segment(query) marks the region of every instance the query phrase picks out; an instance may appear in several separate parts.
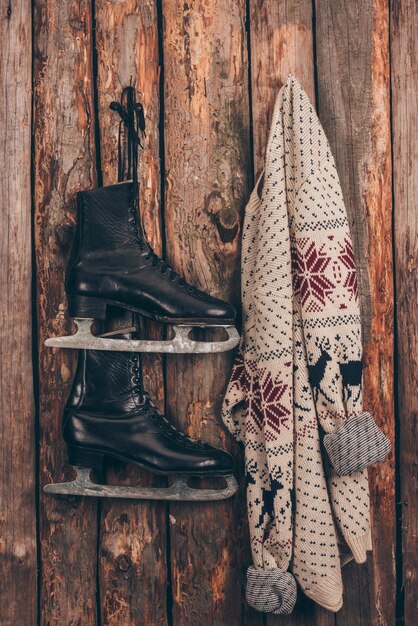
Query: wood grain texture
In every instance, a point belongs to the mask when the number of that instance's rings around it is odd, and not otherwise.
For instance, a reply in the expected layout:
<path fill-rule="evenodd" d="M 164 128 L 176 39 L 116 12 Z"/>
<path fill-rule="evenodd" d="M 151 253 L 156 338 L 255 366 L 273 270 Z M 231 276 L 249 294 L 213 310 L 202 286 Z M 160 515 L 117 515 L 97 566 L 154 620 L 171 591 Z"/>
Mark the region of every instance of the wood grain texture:
<path fill-rule="evenodd" d="M 397 376 L 399 435 L 400 496 L 402 541 L 404 612 L 405 625 L 410 626 L 415 623 L 418 610 L 417 599 L 417 506 L 417 452 L 418 382 L 417 378 L 418 364 L 418 215 L 418 184 L 417 180 L 418 160 L 418 78 L 417 74 L 418 60 L 418 4 L 412 0 L 391 2 L 392 124 L 394 168 L 394 222 L 397 318 Z"/>
<path fill-rule="evenodd" d="M 198 504 L 131 503 L 59 497 L 39 493 L 39 546 L 36 542 L 36 442 L 39 436 L 39 486 L 71 478 L 61 431 L 62 411 L 71 383 L 76 353 L 44 348 L 45 337 L 70 333 L 63 280 L 75 223 L 75 193 L 97 185 L 94 126 L 97 119 L 101 142 L 100 173 L 105 185 L 116 181 L 118 119 L 107 106 L 132 79 L 137 82 L 147 117 L 147 137 L 139 171 L 141 186 L 141 217 L 150 241 L 158 252 L 165 248 L 170 263 L 198 287 L 239 304 L 239 261 L 242 212 L 254 177 L 260 172 L 276 93 L 290 71 L 296 76 L 317 107 L 335 156 L 352 227 L 359 269 L 364 324 L 366 405 L 393 442 L 394 434 L 394 380 L 398 398 L 400 543 L 398 620 L 408 626 L 416 624 L 416 442 L 418 337 L 417 128 L 417 6 L 413 0 L 285 0 L 108 0 L 32 0 L 0 0 L 1 156 L 6 165 L 0 178 L 1 215 L 0 382 L 0 459 L 3 479 L 0 494 L 0 623 L 5 625 L 158 626 L 392 626 L 395 622 L 395 503 L 394 456 L 370 472 L 374 550 L 365 567 L 352 563 L 344 568 L 344 608 L 335 616 L 300 595 L 292 616 L 262 616 L 245 605 L 245 570 L 250 561 L 244 494 L 224 503 Z M 145 385 L 158 405 L 187 433 L 233 450 L 242 484 L 242 459 L 221 424 L 220 409 L 233 354 L 205 356 L 145 357 Z M 40 425 L 35 433 L 32 369 L 30 124 L 32 99 L 34 233 L 39 361 L 35 366 Z M 159 484 L 159 480 L 122 464 L 109 465 L 107 479 L 116 484 Z M 397 372 L 394 378 L 393 265 L 396 271 Z M 92 75 L 93 29 L 96 28 L 97 78 Z M 40 616 L 37 612 L 37 548 L 39 556 Z M 164 104 L 164 141 L 160 143 L 159 119 Z M 162 329 L 147 324 L 146 334 L 158 338 Z M 390 133 L 389 72 L 392 91 L 392 147 Z M 394 206 L 391 197 L 391 146 L 393 151 Z M 165 190 L 161 191 L 160 152 L 163 156 Z M 395 260 L 392 253 L 392 208 L 394 212 Z M 34 66 L 31 77 L 32 5 Z M 95 111 L 93 92 L 94 79 L 98 97 Z M 159 93 L 162 72 L 165 97 Z M 250 138 L 250 108 L 254 133 Z"/>
<path fill-rule="evenodd" d="M 377 422 L 393 443 L 394 439 L 393 362 L 393 313 L 391 160 L 388 25 L 388 5 L 386 0 L 376 0 L 369 3 L 322 0 L 316 3 L 316 37 L 319 114 L 336 160 L 350 221 L 360 276 L 363 320 L 365 405 L 373 414 Z M 365 606 L 368 600 L 358 583 L 359 595 L 347 602 L 337 617 L 337 623 L 363 623 L 364 615 L 370 615 L 370 624 L 394 624 L 395 577 L 394 564 L 395 543 L 394 456 L 393 451 L 387 461 L 370 469 L 370 481 L 374 550 L 369 560 L 369 581 L 373 580 L 370 607 Z M 364 573 L 360 571 L 346 578 L 346 587 L 352 589 L 356 586 L 355 577 L 360 581 Z"/>
<path fill-rule="evenodd" d="M 1 232 L 0 255 L 0 282 L 2 293 L 0 300 L 0 465 L 2 474 L 0 492 L 0 623 L 30 626 L 36 621 L 37 579 L 36 524 L 35 413 L 33 393 L 31 276 L 32 270 L 31 237 L 31 42 L 31 6 L 29 1 L 15 2 L 1 0 L 0 5 L 0 96 L 2 104 L 0 110 L 0 151 L 2 166 L 0 178 L 0 224 Z"/>
<path fill-rule="evenodd" d="M 171 265 L 191 282 L 209 293 L 238 302 L 239 294 L 238 260 L 241 216 L 249 190 L 249 123 L 245 17 L 245 2 L 226 0 L 180 2 L 176 0 L 164 0 L 162 4 L 164 25 L 163 38 L 165 109 L 165 218 L 167 255 Z M 173 624 L 203 625 L 260 624 L 263 617 L 249 611 L 244 602 L 244 575 L 249 559 L 245 509 L 241 499 L 235 498 L 228 501 L 204 504 L 174 504 L 170 506 Z M 232 447 L 220 421 L 220 410 L 228 377 L 232 354 L 183 356 L 167 358 L 166 386 L 168 414 L 179 427 L 190 435 L 224 447 Z"/>
<path fill-rule="evenodd" d="M 34 166 L 35 246 L 37 278 L 40 420 L 40 482 L 42 487 L 47 483 L 68 480 L 71 474 L 61 433 L 62 410 L 69 392 L 76 355 L 75 351 L 45 348 L 44 342 L 47 337 L 68 334 L 71 330 L 66 313 L 66 300 L 64 286 L 64 273 L 71 243 L 75 216 L 75 197 L 77 191 L 95 186 L 96 182 L 93 130 L 94 119 L 92 79 L 92 28 L 90 3 L 86 0 L 50 0 L 34 3 Z M 40 623 L 49 625 L 80 624 L 87 626 L 96 624 L 96 559 L 97 525 L 96 500 L 90 499 L 58 497 L 41 493 L 40 513 L 41 588 L 40 605 Z"/>
<path fill-rule="evenodd" d="M 146 114 L 146 138 L 140 154 L 139 172 L 141 220 L 145 228 L 148 239 L 156 251 L 162 251 L 160 203 L 161 174 L 160 169 L 159 119 L 160 115 L 158 29 L 156 2 L 152 0 L 138 3 L 133 0 L 126 2 L 98 0 L 95 5 L 98 74 L 97 78 L 103 185 L 117 182 L 117 154 L 119 117 L 108 108 L 112 100 L 119 101 L 122 89 L 131 83 L 135 84 Z M 163 625 L 167 623 L 166 595 L 167 574 L 166 553 L 166 503 L 114 501 L 107 500 L 103 503 L 101 519 L 100 566 L 101 610 L 102 624 L 142 626 Z M 145 387 L 160 410 L 164 410 L 164 387 L 162 361 L 160 354 L 143 356 L 144 365 Z M 146 475 L 135 467 L 112 464 L 108 466 L 107 480 L 114 484 L 161 485 L 162 481 Z M 155 339 L 161 338 L 161 327 L 148 323 L 145 328 L 147 337 Z"/>
<path fill-rule="evenodd" d="M 290 73 L 294 74 L 308 95 L 312 103 L 315 102 L 312 20 L 312 0 L 289 0 L 285 2 L 278 2 L 274 0 L 250 0 L 250 32 L 251 54 L 252 98 L 253 138 L 255 177 L 257 179 L 264 166 L 264 154 L 274 105 L 278 91 Z"/>

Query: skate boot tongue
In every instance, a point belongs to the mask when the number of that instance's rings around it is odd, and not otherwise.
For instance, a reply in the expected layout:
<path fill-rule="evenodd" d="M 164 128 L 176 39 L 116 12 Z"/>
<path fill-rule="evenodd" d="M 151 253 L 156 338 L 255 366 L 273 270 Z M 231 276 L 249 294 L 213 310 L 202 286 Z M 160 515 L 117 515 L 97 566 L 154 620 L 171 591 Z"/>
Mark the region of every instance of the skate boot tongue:
<path fill-rule="evenodd" d="M 118 113 L 121 119 L 119 125 L 118 148 L 118 181 L 128 180 L 132 179 L 137 192 L 138 184 L 137 172 L 138 156 L 138 148 L 142 147 L 141 138 L 146 137 L 145 126 L 145 119 L 144 110 L 142 104 L 136 100 L 136 93 L 134 87 L 128 86 L 122 90 L 120 103 L 114 101 L 110 103 L 109 108 Z M 124 135 L 126 132 L 126 154 L 123 144 Z"/>

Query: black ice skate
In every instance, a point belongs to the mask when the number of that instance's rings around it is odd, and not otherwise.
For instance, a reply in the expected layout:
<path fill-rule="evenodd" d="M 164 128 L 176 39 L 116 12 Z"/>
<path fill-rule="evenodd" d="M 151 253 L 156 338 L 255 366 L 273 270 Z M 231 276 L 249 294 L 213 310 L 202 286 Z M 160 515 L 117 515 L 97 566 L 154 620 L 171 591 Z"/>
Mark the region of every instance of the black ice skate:
<path fill-rule="evenodd" d="M 135 101 L 135 91 L 131 86 L 123 90 L 121 104 L 114 102 L 110 107 L 121 115 L 120 132 L 126 132 L 127 158 L 122 148 L 124 143 L 120 133 L 119 142 L 118 177 L 119 181 L 131 178 L 133 182 L 121 182 L 111 186 L 80 192 L 77 197 L 77 228 L 66 278 L 69 312 L 79 330 L 74 336 L 47 339 L 46 345 L 54 347 L 80 348 L 101 350 L 188 353 L 226 352 L 237 345 L 239 336 L 234 326 L 235 312 L 233 306 L 206 294 L 190 285 L 153 251 L 144 234 L 139 221 L 137 167 L 141 133 L 145 129 L 142 105 Z M 94 336 L 89 330 L 94 320 L 104 320 L 109 306 L 125 309 L 162 323 L 174 325 L 174 338 L 168 341 L 122 340 Z M 227 338 L 223 341 L 195 341 L 190 338 L 192 327 L 220 327 L 226 330 Z"/>
<path fill-rule="evenodd" d="M 237 491 L 237 483 L 232 475 L 233 459 L 229 453 L 208 444 L 191 439 L 179 431 L 157 410 L 143 390 L 140 355 L 126 352 L 80 351 L 77 369 L 72 390 L 64 412 L 63 435 L 67 444 L 69 461 L 75 468 L 78 477 L 72 482 L 46 485 L 44 490 L 49 493 L 88 496 L 147 499 L 182 500 L 216 500 L 229 498 Z M 138 487 L 110 486 L 93 482 L 90 477 L 91 470 L 102 470 L 105 458 L 112 458 L 137 464 L 155 473 L 175 477 L 172 485 L 168 487 Z M 217 489 L 202 489 L 190 487 L 187 481 L 192 477 L 224 477 L 227 486 Z"/>
<path fill-rule="evenodd" d="M 155 254 L 143 235 L 135 206 L 133 182 L 125 182 L 79 193 L 77 201 L 78 211 L 76 233 L 66 277 L 69 315 L 75 320 L 79 330 L 74 336 L 47 339 L 46 345 L 53 347 L 82 348 L 90 349 L 153 352 L 218 352 L 233 349 L 240 338 L 234 326 L 235 310 L 231 305 L 208 295 L 191 286 Z M 174 324 L 175 337 L 168 341 L 120 340 L 93 336 L 89 329 L 94 320 L 105 320 L 107 306 L 120 307 L 165 324 Z M 228 333 L 228 340 L 215 342 L 194 341 L 188 337 L 193 326 L 224 327 Z"/>

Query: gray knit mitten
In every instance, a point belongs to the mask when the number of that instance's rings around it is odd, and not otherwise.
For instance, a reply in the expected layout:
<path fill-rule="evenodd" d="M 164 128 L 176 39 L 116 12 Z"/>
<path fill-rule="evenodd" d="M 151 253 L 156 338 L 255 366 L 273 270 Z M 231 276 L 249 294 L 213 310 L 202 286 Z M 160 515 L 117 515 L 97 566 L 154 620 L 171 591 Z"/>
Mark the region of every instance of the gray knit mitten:
<path fill-rule="evenodd" d="M 370 413 L 364 411 L 361 415 L 347 420 L 333 433 L 325 435 L 324 444 L 333 468 L 339 476 L 349 475 L 353 473 L 358 472 L 375 463 L 384 461 L 391 447 L 389 440 L 378 427 Z"/>
<path fill-rule="evenodd" d="M 295 579 L 290 572 L 287 572 L 277 568 L 269 570 L 260 569 L 250 566 L 247 571 L 247 582 L 246 597 L 248 604 L 258 611 L 263 612 L 277 614 L 290 614 L 292 611 L 296 602 L 297 594 L 297 588 Z"/>

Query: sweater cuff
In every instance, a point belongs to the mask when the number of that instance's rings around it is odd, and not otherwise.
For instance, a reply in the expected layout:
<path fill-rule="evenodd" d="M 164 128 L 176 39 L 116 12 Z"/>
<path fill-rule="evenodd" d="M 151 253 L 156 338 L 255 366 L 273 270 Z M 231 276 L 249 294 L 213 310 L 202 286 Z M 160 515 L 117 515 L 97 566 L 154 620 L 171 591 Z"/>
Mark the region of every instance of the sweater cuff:
<path fill-rule="evenodd" d="M 246 598 L 249 605 L 258 611 L 263 612 L 277 614 L 290 614 L 292 611 L 296 602 L 297 594 L 297 587 L 295 579 L 291 573 L 277 568 L 268 570 L 260 569 L 250 566 L 247 571 L 247 581 Z"/>
<path fill-rule="evenodd" d="M 336 473 L 340 476 L 349 475 L 358 472 L 375 463 L 384 461 L 391 448 L 389 440 L 378 427 L 370 413 L 365 412 L 358 416 L 348 419 L 333 433 L 324 436 L 324 445 L 331 463 Z"/>

